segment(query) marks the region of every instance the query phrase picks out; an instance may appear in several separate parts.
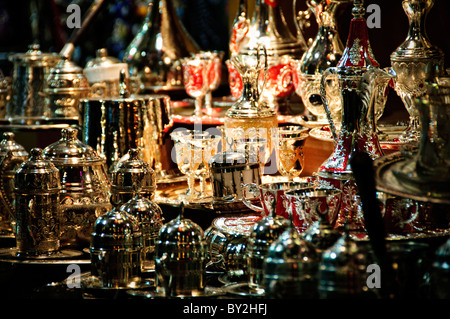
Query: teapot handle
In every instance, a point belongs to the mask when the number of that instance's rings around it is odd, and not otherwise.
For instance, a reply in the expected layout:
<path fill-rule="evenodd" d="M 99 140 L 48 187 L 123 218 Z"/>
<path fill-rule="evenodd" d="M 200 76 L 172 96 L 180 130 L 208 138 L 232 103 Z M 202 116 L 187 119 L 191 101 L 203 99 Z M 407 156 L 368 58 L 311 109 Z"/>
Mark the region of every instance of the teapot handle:
<path fill-rule="evenodd" d="M 243 184 L 243 196 L 242 200 L 245 205 L 249 208 L 259 213 L 264 212 L 264 207 L 255 205 L 246 197 L 248 191 L 254 195 L 259 196 L 259 192 L 257 184 L 253 183 Z"/>
<path fill-rule="evenodd" d="M 336 68 L 334 67 L 330 67 L 323 71 L 320 84 L 320 94 L 322 101 L 327 117 L 333 136 L 334 141 L 336 144 L 338 135 L 337 133 L 336 126 L 332 117 L 332 116 L 326 96 L 326 82 L 328 77 L 336 74 Z"/>
<path fill-rule="evenodd" d="M 258 100 L 262 93 L 262 92 L 266 85 L 268 73 L 268 69 L 267 52 L 266 47 L 263 45 L 258 45 L 256 52 L 257 63 L 257 67 L 258 69 L 261 65 L 261 55 L 260 51 L 262 50 L 262 52 L 264 59 L 264 66 L 263 70 L 264 74 L 263 82 L 259 85 L 257 86 L 257 90 Z"/>

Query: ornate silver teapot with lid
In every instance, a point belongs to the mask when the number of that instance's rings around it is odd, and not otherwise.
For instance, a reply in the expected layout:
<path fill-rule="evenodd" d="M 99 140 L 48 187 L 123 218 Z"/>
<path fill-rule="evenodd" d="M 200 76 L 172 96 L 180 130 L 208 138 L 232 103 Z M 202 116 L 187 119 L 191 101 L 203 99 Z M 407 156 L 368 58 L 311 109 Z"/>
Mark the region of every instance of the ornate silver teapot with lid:
<path fill-rule="evenodd" d="M 70 127 L 61 131 L 62 137 L 60 140 L 48 146 L 44 150 L 44 158 L 51 161 L 60 171 L 61 182 L 62 186 L 61 195 L 61 206 L 63 215 L 61 240 L 63 245 L 85 245 L 89 243 L 90 236 L 93 224 L 98 217 L 110 210 L 112 206 L 110 202 L 110 182 L 106 173 L 105 160 L 98 155 L 91 147 L 81 142 L 77 137 L 78 130 Z"/>

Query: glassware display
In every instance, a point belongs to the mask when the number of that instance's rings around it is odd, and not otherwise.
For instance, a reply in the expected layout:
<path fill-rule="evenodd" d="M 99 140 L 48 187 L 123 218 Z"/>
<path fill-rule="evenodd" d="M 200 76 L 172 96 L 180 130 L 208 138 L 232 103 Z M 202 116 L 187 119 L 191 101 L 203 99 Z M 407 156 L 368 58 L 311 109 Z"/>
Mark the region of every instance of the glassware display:
<path fill-rule="evenodd" d="M 409 124 L 405 132 L 400 136 L 400 140 L 404 142 L 414 142 L 418 143 L 420 138 L 420 117 L 414 103 L 414 98 L 418 97 L 425 94 L 425 89 L 424 82 L 432 80 L 436 76 L 443 75 L 444 69 L 444 55 L 442 51 L 431 43 L 428 38 L 425 29 L 425 20 L 434 3 L 434 0 L 403 0 L 402 6 L 408 18 L 409 24 L 408 34 L 405 40 L 391 55 L 391 66 L 396 75 L 394 83 L 395 90 L 402 100 L 409 115 Z"/>
<path fill-rule="evenodd" d="M 293 65 L 294 83 L 295 91 L 301 98 L 308 113 L 306 114 L 308 121 L 317 125 L 324 125 L 328 123 L 324 107 L 320 95 L 320 83 L 322 72 L 328 68 L 336 66 L 343 54 L 344 48 L 339 35 L 337 23 L 337 10 L 341 4 L 349 3 L 349 0 L 339 0 L 323 1 L 306 1 L 308 8 L 314 13 L 318 26 L 318 30 L 314 40 L 300 60 L 292 60 Z M 330 111 L 337 120 L 340 116 L 341 102 L 336 91 L 338 89 L 333 80 L 329 82 L 327 98 L 329 102 Z"/>
<path fill-rule="evenodd" d="M 200 199 L 204 199 L 207 195 L 206 185 L 206 179 L 209 175 L 209 168 L 208 163 L 216 153 L 219 142 L 219 137 L 212 134 L 206 131 L 192 130 L 183 129 L 171 133 L 171 137 L 175 145 L 175 156 L 176 162 L 181 172 L 187 176 L 188 184 L 188 188 L 184 197 L 189 202 Z M 200 178 L 200 189 L 198 192 L 195 188 L 195 179 Z"/>
<path fill-rule="evenodd" d="M 282 176 L 287 176 L 291 181 L 299 177 L 304 169 L 304 160 L 303 147 L 307 137 L 308 137 L 307 128 L 300 126 L 283 126 L 278 128 L 277 132 L 276 143 L 277 167 Z"/>

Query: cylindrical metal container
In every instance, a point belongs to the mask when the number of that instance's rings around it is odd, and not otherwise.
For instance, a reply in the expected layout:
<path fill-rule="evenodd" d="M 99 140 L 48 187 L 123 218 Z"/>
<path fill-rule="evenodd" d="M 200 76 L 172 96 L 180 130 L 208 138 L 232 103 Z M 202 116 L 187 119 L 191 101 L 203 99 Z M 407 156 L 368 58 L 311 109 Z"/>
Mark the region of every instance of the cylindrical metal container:
<path fill-rule="evenodd" d="M 111 203 L 116 206 L 123 204 L 134 198 L 137 193 L 150 200 L 153 200 L 155 196 L 156 186 L 156 182 L 155 173 L 148 163 L 141 159 L 141 154 L 140 149 L 129 149 L 127 155 L 123 156 L 117 164 L 112 172 L 111 183 Z"/>
<path fill-rule="evenodd" d="M 105 161 L 89 146 L 81 142 L 77 137 L 78 130 L 70 127 L 61 130 L 62 137 L 60 140 L 48 146 L 44 150 L 44 158 L 51 161 L 60 171 L 61 184 L 62 188 L 61 193 L 61 206 L 63 217 L 61 232 L 61 241 L 62 245 L 71 245 L 82 247 L 88 247 L 93 224 L 97 218 L 108 211 L 112 208 L 110 201 L 110 182 L 106 172 Z"/>
<path fill-rule="evenodd" d="M 239 200 L 243 198 L 243 189 L 245 184 L 253 183 L 257 185 L 261 184 L 261 175 L 259 163 L 247 163 L 243 154 L 235 152 L 224 152 L 214 155 L 209 163 L 212 191 L 214 200 Z"/>
<path fill-rule="evenodd" d="M 181 214 L 176 218 L 162 226 L 156 244 L 156 266 L 155 264 L 157 291 L 167 297 L 184 296 L 198 296 L 204 294 L 205 282 L 205 270 L 207 254 L 207 250 L 203 230 L 196 224 L 189 219 L 184 219 Z"/>
<path fill-rule="evenodd" d="M 38 148 L 32 149 L 30 158 L 22 164 L 15 174 L 15 205 L 17 234 L 16 235 L 17 255 L 27 257 L 48 256 L 58 252 L 60 248 L 60 232 L 61 212 L 59 203 L 61 187 L 59 171 L 54 164 L 49 161 L 44 159 L 42 149 Z"/>
<path fill-rule="evenodd" d="M 15 226 L 16 222 L 15 218 L 10 217 L 15 216 L 14 203 L 14 177 L 17 170 L 24 161 L 28 159 L 29 155 L 25 148 L 17 143 L 14 139 L 14 133 L 10 132 L 3 132 L 3 139 L 0 143 L 0 199 L 2 204 L 0 207 L 0 233 L 4 232 L 8 233 L 15 232 Z"/>
<path fill-rule="evenodd" d="M 103 287 L 108 288 L 117 288 L 132 287 L 141 281 L 141 260 L 142 236 L 137 219 L 125 212 L 113 208 L 113 209 L 104 214 L 97 219 L 94 225 L 90 243 L 91 271 L 92 276 L 98 277 Z"/>

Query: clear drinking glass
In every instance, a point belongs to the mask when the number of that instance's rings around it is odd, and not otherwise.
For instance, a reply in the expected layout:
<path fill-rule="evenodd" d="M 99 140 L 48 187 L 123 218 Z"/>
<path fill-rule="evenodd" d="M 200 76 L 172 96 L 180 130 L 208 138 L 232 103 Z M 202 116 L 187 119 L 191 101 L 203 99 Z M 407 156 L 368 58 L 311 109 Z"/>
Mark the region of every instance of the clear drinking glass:
<path fill-rule="evenodd" d="M 284 126 L 277 129 L 278 136 L 276 140 L 277 142 L 276 149 L 278 170 L 282 175 L 288 177 L 290 181 L 300 176 L 304 168 L 304 162 L 303 147 L 307 137 L 308 137 L 307 128 L 300 126 Z"/>
<path fill-rule="evenodd" d="M 216 154 L 218 145 L 221 138 L 206 131 L 196 130 L 189 130 L 185 129 L 171 133 L 171 137 L 175 145 L 176 161 L 180 171 L 188 177 L 188 188 L 184 197 L 189 201 L 193 201 L 206 196 L 206 180 L 209 173 L 208 163 L 212 156 Z M 200 189 L 198 192 L 195 188 L 195 179 L 200 178 Z"/>
<path fill-rule="evenodd" d="M 205 97 L 205 101 L 204 105 L 205 107 L 205 111 L 208 116 L 211 116 L 213 112 L 212 93 L 215 90 L 219 87 L 221 81 L 222 71 L 222 62 L 224 54 L 222 51 L 203 51 L 195 55 L 199 58 L 205 60 L 208 66 L 206 76 L 208 83 L 208 85 Z"/>

